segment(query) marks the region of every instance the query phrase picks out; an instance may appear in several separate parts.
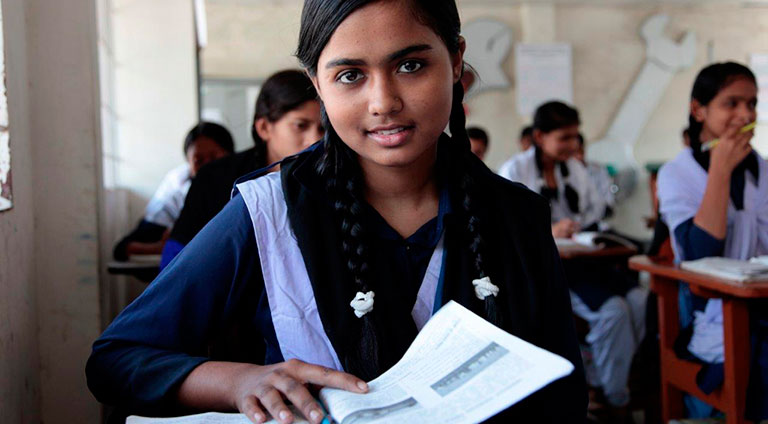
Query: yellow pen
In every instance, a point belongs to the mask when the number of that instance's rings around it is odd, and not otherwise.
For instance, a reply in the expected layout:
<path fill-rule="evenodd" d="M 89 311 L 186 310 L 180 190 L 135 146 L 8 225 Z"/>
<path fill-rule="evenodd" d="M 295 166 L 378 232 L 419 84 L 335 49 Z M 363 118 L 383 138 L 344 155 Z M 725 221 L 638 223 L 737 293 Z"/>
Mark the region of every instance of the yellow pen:
<path fill-rule="evenodd" d="M 719 138 L 705 143 L 702 146 L 700 151 L 705 152 L 712 149 L 719 144 L 720 140 Z M 756 121 L 746 125 L 739 130 L 740 133 L 748 132 L 756 127 Z"/>

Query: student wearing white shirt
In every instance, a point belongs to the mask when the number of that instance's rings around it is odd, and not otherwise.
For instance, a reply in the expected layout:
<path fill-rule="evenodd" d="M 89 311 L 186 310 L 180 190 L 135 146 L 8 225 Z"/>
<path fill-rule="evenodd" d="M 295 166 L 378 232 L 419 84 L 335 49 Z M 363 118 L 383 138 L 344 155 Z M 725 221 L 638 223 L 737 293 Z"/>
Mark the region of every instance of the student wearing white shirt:
<path fill-rule="evenodd" d="M 586 168 L 573 156 L 578 147 L 579 117 L 577 110 L 561 102 L 549 102 L 539 107 L 535 114 L 533 128 L 534 148 L 514 156 L 502 165 L 499 174 L 505 178 L 525 184 L 529 188 L 550 200 L 551 210 L 552 233 L 555 238 L 567 238 L 582 230 L 597 229 L 598 222 L 606 215 L 606 200 L 597 190 Z M 589 323 L 590 331 L 586 339 L 592 348 L 598 381 L 590 382 L 602 388 L 609 405 L 619 409 L 627 405 L 629 401 L 628 379 L 632 358 L 645 332 L 645 309 L 647 290 L 639 287 L 624 273 L 603 264 L 582 261 L 564 264 L 571 292 L 571 299 L 574 313 Z"/>
<path fill-rule="evenodd" d="M 730 62 L 713 64 L 701 70 L 694 83 L 691 96 L 689 120 L 690 148 L 686 148 L 659 170 L 657 186 L 661 217 L 670 230 L 676 261 L 693 260 L 714 255 L 745 260 L 754 256 L 768 254 L 768 164 L 750 146 L 754 130 L 742 131 L 743 127 L 756 121 L 757 87 L 755 75 L 743 65 Z M 697 377 L 698 385 L 706 394 L 714 390 L 723 382 L 723 348 L 722 303 L 720 299 L 706 299 L 693 295 L 685 285 L 681 285 L 681 326 L 687 330 L 681 334 L 691 334 L 686 348 L 693 359 L 706 363 Z M 747 392 L 746 419 L 757 421 L 768 418 L 768 320 L 765 303 L 754 303 L 750 309 L 752 345 L 749 386 Z M 712 408 L 690 397 L 686 402 L 691 416 L 700 418 L 711 414 Z M 719 144 L 711 150 L 701 149 L 705 144 L 719 138 Z"/>
<path fill-rule="evenodd" d="M 159 254 L 168 235 L 183 207 L 186 195 L 192 179 L 200 168 L 209 162 L 229 155 L 234 152 L 234 142 L 228 130 L 220 125 L 208 122 L 201 122 L 188 132 L 184 144 L 185 163 L 176 167 L 166 174 L 160 185 L 147 205 L 144 216 L 135 229 L 121 240 L 114 248 L 113 254 L 116 260 L 127 260 L 131 254 Z"/>

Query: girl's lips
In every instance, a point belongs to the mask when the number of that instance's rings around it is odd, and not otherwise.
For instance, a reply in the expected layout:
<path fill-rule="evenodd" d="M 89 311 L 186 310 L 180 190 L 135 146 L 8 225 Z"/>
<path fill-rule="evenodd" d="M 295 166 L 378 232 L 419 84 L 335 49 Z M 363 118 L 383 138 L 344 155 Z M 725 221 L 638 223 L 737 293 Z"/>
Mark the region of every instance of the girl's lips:
<path fill-rule="evenodd" d="M 372 131 L 366 131 L 366 137 L 370 138 L 383 147 L 395 147 L 404 143 L 413 132 L 413 126 L 402 126 Z"/>

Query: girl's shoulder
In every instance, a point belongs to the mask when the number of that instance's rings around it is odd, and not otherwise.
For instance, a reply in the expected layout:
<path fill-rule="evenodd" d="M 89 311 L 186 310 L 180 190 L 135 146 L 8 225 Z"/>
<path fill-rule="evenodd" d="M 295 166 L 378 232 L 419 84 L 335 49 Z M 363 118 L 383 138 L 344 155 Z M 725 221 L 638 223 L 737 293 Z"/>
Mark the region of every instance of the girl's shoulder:
<path fill-rule="evenodd" d="M 672 159 L 660 167 L 658 174 L 658 181 L 678 180 L 684 176 L 690 177 L 695 176 L 701 177 L 702 176 L 706 177 L 706 171 L 695 161 L 691 148 L 687 147 L 680 152 Z"/>

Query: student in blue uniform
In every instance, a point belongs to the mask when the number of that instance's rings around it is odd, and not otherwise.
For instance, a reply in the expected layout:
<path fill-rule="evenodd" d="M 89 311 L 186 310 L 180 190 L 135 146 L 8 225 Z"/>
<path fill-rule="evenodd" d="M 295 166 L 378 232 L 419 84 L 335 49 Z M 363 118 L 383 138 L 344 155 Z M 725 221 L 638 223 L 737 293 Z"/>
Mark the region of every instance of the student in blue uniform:
<path fill-rule="evenodd" d="M 742 132 L 741 127 L 756 121 L 757 86 L 754 74 L 743 65 L 730 62 L 713 64 L 701 70 L 694 83 L 691 96 L 689 120 L 690 148 L 686 148 L 659 170 L 657 186 L 661 218 L 671 231 L 673 249 L 677 261 L 698 259 L 703 257 L 720 256 L 745 260 L 755 256 L 768 254 L 768 165 L 750 146 L 753 130 Z M 684 285 L 681 289 L 681 322 L 691 338 L 686 342 L 688 352 L 696 359 L 707 364 L 697 380 L 704 392 L 711 392 L 723 382 L 723 349 L 722 300 L 706 299 L 693 295 Z M 765 303 L 751 307 L 753 349 L 747 405 L 747 418 L 753 420 L 768 419 L 768 324 Z M 691 398 L 685 401 L 693 416 L 708 416 L 711 408 Z M 719 144 L 709 152 L 702 149 L 703 144 L 719 138 Z"/>
<path fill-rule="evenodd" d="M 384 0 L 309 0 L 305 1 L 297 55 L 313 81 L 324 107 L 325 137 L 313 149 L 283 160 L 280 171 L 238 183 L 236 196 L 98 339 L 86 368 L 89 386 L 98 399 L 127 411 L 157 414 L 178 412 L 181 407 L 206 410 L 240 410 L 254 422 L 262 422 L 268 413 L 287 424 L 294 418 L 284 403 L 290 401 L 315 424 L 323 414 L 307 388 L 308 383 L 366 392 L 365 380 L 375 378 L 398 361 L 435 309 L 453 299 L 507 331 L 572 361 L 575 371 L 501 413 L 500 421 L 559 423 L 583 421 L 586 414 L 586 392 L 568 294 L 550 231 L 548 204 L 535 193 L 495 175 L 470 152 L 462 103 L 463 41 L 456 4 L 452 1 Z M 448 124 L 453 136 L 442 133 Z"/>
<path fill-rule="evenodd" d="M 624 408 L 629 402 L 628 378 L 633 356 L 644 336 L 645 310 L 648 291 L 638 286 L 627 273 L 603 262 L 582 259 L 566 262 L 566 274 L 569 283 L 574 313 L 589 323 L 590 330 L 586 338 L 592 350 L 597 378 L 590 384 L 601 388 L 609 405 L 614 408 L 612 412 L 619 416 L 626 415 Z M 573 156 L 578 148 L 579 115 L 577 110 L 561 102 L 549 102 L 540 106 L 535 113 L 533 127 L 534 147 L 513 157 L 502 165 L 499 174 L 510 180 L 520 182 L 548 199 L 552 207 L 551 230 L 554 237 L 567 238 L 582 230 L 597 230 L 599 221 L 604 217 L 607 205 L 604 198 L 597 190 L 586 168 Z"/>

